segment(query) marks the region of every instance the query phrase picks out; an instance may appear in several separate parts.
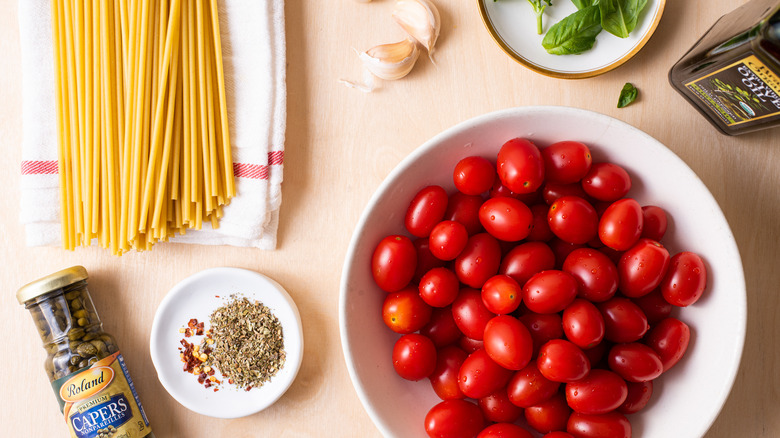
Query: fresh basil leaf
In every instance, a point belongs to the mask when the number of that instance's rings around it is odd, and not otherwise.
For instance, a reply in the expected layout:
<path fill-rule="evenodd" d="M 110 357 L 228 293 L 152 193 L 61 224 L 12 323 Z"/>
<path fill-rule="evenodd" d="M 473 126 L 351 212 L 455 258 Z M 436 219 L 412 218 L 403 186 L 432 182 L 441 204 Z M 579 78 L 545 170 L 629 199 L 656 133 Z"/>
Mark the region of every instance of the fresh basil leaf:
<path fill-rule="evenodd" d="M 596 37 L 601 30 L 600 19 L 600 11 L 598 6 L 591 6 L 580 10 L 566 17 L 559 22 L 550 27 L 542 41 L 542 45 L 548 53 L 557 55 L 578 54 L 588 50 L 593 47 Z"/>
<path fill-rule="evenodd" d="M 576 6 L 578 10 L 598 4 L 599 0 L 572 0 L 572 3 Z"/>
<path fill-rule="evenodd" d="M 612 34 L 621 38 L 626 38 L 629 34 L 636 26 L 640 12 L 647 5 L 647 0 L 601 0 L 598 4 L 601 14 L 601 25 L 603 29 Z"/>
<path fill-rule="evenodd" d="M 619 100 L 617 106 L 618 108 L 622 108 L 634 102 L 638 95 L 638 89 L 630 83 L 626 83 L 623 87 L 620 93 Z"/>

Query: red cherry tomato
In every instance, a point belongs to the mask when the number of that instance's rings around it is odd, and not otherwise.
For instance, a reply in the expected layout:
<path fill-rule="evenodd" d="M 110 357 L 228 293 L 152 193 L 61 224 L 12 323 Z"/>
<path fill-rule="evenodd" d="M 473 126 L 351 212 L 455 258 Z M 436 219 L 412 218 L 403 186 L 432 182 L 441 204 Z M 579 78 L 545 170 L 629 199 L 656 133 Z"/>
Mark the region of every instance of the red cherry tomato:
<path fill-rule="evenodd" d="M 519 241 L 527 237 L 530 232 L 532 226 L 533 216 L 529 208 L 522 202 L 514 198 L 502 197 L 488 199 L 483 203 L 479 211 L 479 216 L 480 222 L 488 233 L 500 240 L 511 242 Z"/>
<path fill-rule="evenodd" d="M 598 230 L 599 218 L 593 206 L 584 199 L 576 196 L 565 196 L 558 199 L 551 204 L 548 214 L 549 225 L 552 232 L 563 241 L 576 244 L 584 244 L 596 237 Z"/>
<path fill-rule="evenodd" d="M 462 335 L 455 322 L 452 313 L 451 307 L 433 308 L 429 323 L 419 330 L 421 334 L 431 339 L 437 348 L 452 344 L 458 341 Z"/>
<path fill-rule="evenodd" d="M 684 355 L 687 349 L 690 339 L 690 328 L 683 322 L 674 318 L 667 318 L 656 325 L 645 338 L 645 343 L 653 349 L 659 356 L 662 362 L 664 372 L 673 367 Z"/>
<path fill-rule="evenodd" d="M 592 197 L 601 201 L 612 202 L 624 197 L 629 191 L 631 187 L 631 180 L 629 174 L 621 167 L 616 164 L 610 163 L 593 163 L 591 168 L 582 180 L 582 186 L 585 192 Z"/>
<path fill-rule="evenodd" d="M 476 351 L 484 348 L 484 343 L 482 340 L 478 340 L 470 338 L 464 335 L 458 341 L 458 346 L 469 354 L 476 352 Z"/>
<path fill-rule="evenodd" d="M 532 276 L 541 271 L 553 269 L 555 265 L 555 255 L 548 245 L 542 242 L 526 242 L 515 247 L 506 254 L 500 264 L 499 273 L 507 275 L 514 279 L 521 286 L 525 284 Z"/>
<path fill-rule="evenodd" d="M 559 393 L 537 405 L 526 408 L 524 412 L 527 423 L 535 430 L 541 433 L 547 433 L 553 431 L 566 429 L 567 421 L 572 411 L 567 404 L 564 395 Z"/>
<path fill-rule="evenodd" d="M 517 425 L 509 423 L 497 423 L 485 428 L 476 438 L 533 438 L 532 434 L 521 427 Z"/>
<path fill-rule="evenodd" d="M 588 349 L 593 347 L 600 343 L 604 337 L 605 329 L 604 319 L 595 305 L 584 299 L 579 298 L 574 300 L 571 304 L 564 309 L 562 317 L 563 330 L 566 335 L 567 339 L 582 349 Z"/>
<path fill-rule="evenodd" d="M 490 320 L 496 315 L 488 310 L 482 301 L 481 292 L 477 290 L 468 288 L 462 289 L 452 305 L 452 312 L 456 325 L 465 336 L 477 340 L 483 340 L 485 327 Z"/>
<path fill-rule="evenodd" d="M 411 286 L 400 291 L 391 293 L 387 295 L 384 301 L 382 311 L 383 320 L 388 327 L 396 333 L 407 334 L 415 332 L 419 330 L 429 322 L 431 317 L 431 307 L 424 302 L 420 297 L 415 288 Z"/>
<path fill-rule="evenodd" d="M 418 192 L 411 202 L 407 210 L 405 218 L 405 225 L 407 230 L 413 235 L 417 237 L 427 237 L 435 225 L 442 220 L 447 209 L 448 197 L 446 191 L 440 186 L 433 185 L 424 188 Z"/>
<path fill-rule="evenodd" d="M 416 238 L 413 243 L 417 253 L 417 265 L 412 280 L 418 284 L 422 276 L 430 270 L 436 267 L 440 267 L 445 265 L 444 261 L 434 256 L 430 250 L 428 238 Z"/>
<path fill-rule="evenodd" d="M 620 280 L 619 288 L 623 294 L 629 297 L 639 297 L 648 293 L 659 286 L 667 271 L 670 259 L 668 251 L 658 242 L 647 239 L 640 239 L 636 244 L 624 253 L 618 264 L 618 269 Z"/>
<path fill-rule="evenodd" d="M 444 220 L 450 220 L 458 222 L 464 225 L 469 235 L 473 235 L 482 231 L 482 227 L 479 221 L 478 213 L 483 201 L 482 197 L 478 195 L 466 195 L 458 191 L 452 194 L 449 198 L 447 209 L 444 216 Z"/>
<path fill-rule="evenodd" d="M 604 245 L 619 251 L 625 251 L 632 247 L 638 240 L 642 234 L 643 226 L 643 217 L 642 210 L 638 202 L 631 198 L 623 198 L 609 205 L 599 220 L 598 231 L 599 238 Z"/>
<path fill-rule="evenodd" d="M 605 302 L 596 304 L 603 317 L 605 324 L 605 339 L 615 342 L 624 343 L 637 341 L 646 333 L 649 327 L 646 317 L 640 308 L 627 298 L 619 297 L 615 297 Z"/>
<path fill-rule="evenodd" d="M 626 380 L 632 382 L 639 382 L 650 381 L 660 376 L 663 371 L 663 364 L 658 354 L 651 348 L 646 345 L 638 343 L 627 343 L 614 345 L 608 354 L 608 364 L 610 368 Z"/>
<path fill-rule="evenodd" d="M 460 369 L 468 354 L 461 349 L 455 346 L 447 346 L 437 351 L 437 359 L 435 368 L 429 378 L 434 391 L 442 400 L 455 399 L 461 399 L 465 398 L 458 384 L 458 374 Z"/>
<path fill-rule="evenodd" d="M 441 260 L 452 260 L 456 258 L 466 246 L 468 239 L 468 233 L 465 226 L 459 222 L 446 220 L 437 224 L 432 230 L 429 237 L 430 252 L 437 258 Z"/>
<path fill-rule="evenodd" d="M 445 307 L 453 303 L 459 292 L 460 284 L 458 279 L 454 272 L 447 268 L 443 267 L 437 267 L 427 272 L 422 278 L 418 286 L 419 294 L 423 301 L 429 305 L 435 307 Z"/>
<path fill-rule="evenodd" d="M 575 196 L 586 199 L 588 196 L 579 183 L 563 184 L 548 182 L 543 185 L 541 192 L 543 201 L 549 206 L 557 200 L 565 196 Z"/>
<path fill-rule="evenodd" d="M 573 251 L 567 256 L 563 264 L 563 271 L 569 273 L 578 281 L 578 296 L 593 302 L 604 302 L 613 296 L 617 290 L 619 278 L 617 268 L 608 257 L 598 250 L 590 248 L 580 248 Z"/>
<path fill-rule="evenodd" d="M 486 233 L 480 233 L 470 237 L 465 248 L 455 260 L 455 271 L 460 281 L 469 286 L 475 288 L 481 288 L 484 283 L 491 277 L 497 273 L 501 260 L 501 249 L 497 239 Z"/>
<path fill-rule="evenodd" d="M 483 286 L 481 294 L 483 302 L 490 311 L 496 314 L 507 314 L 512 312 L 517 309 L 521 302 L 522 298 L 522 287 L 513 279 L 506 275 L 496 275 L 487 280 Z"/>
<path fill-rule="evenodd" d="M 564 334 L 562 326 L 562 320 L 561 315 L 557 313 L 547 314 L 541 314 L 530 312 L 519 317 L 520 321 L 527 327 L 532 337 L 534 346 L 533 357 L 537 356 L 540 347 L 550 340 L 563 338 Z"/>
<path fill-rule="evenodd" d="M 581 349 L 569 341 L 561 339 L 555 339 L 548 342 L 541 347 L 537 361 L 537 365 L 541 373 L 548 379 L 557 382 L 572 382 L 584 378 L 590 371 L 590 364 L 588 359 Z"/>
<path fill-rule="evenodd" d="M 382 239 L 377 246 L 372 256 L 372 273 L 374 280 L 379 287 L 387 292 L 394 292 L 400 290 L 409 284 L 415 272 L 417 265 L 417 251 L 414 245 L 408 237 L 399 235 L 391 235 Z"/>
<path fill-rule="evenodd" d="M 572 413 L 568 420 L 566 430 L 576 438 L 631 438 L 631 426 L 629 420 L 619 412 L 614 411 L 606 414 L 594 415 L 576 413 Z"/>
<path fill-rule="evenodd" d="M 419 334 L 407 334 L 398 339 L 394 346 L 392 354 L 393 366 L 398 375 L 407 380 L 415 381 L 430 376 L 433 372 L 436 366 L 436 349 L 432 341 L 424 336 Z"/>
<path fill-rule="evenodd" d="M 542 438 L 575 438 L 574 436 L 566 432 L 562 431 L 554 431 L 544 435 Z"/>
<path fill-rule="evenodd" d="M 484 397 L 505 386 L 513 374 L 512 371 L 505 369 L 491 359 L 484 349 L 479 349 L 468 356 L 461 367 L 458 380 L 461 391 L 468 397 L 478 399 Z"/>
<path fill-rule="evenodd" d="M 554 382 L 546 378 L 538 369 L 536 361 L 534 360 L 513 375 L 507 386 L 507 394 L 510 401 L 514 404 L 520 407 L 525 408 L 537 405 L 550 398 L 557 393 L 560 386 L 560 382 Z"/>
<path fill-rule="evenodd" d="M 532 242 L 536 241 L 539 242 L 544 242 L 548 241 L 554 237 L 554 235 L 550 229 L 547 217 L 549 207 L 545 204 L 535 204 L 530 207 L 533 218 L 532 221 L 532 227 L 530 232 L 526 239 Z"/>
<path fill-rule="evenodd" d="M 479 399 L 478 404 L 482 410 L 485 417 L 488 421 L 499 423 L 512 423 L 519 419 L 523 412 L 522 408 L 512 404 L 507 395 L 506 388 L 502 388 L 487 396 Z"/>
<path fill-rule="evenodd" d="M 617 408 L 617 411 L 623 414 L 633 414 L 643 410 L 651 398 L 653 389 L 653 381 L 647 381 L 645 382 L 627 382 L 628 394 L 623 404 Z"/>
<path fill-rule="evenodd" d="M 648 322 L 651 326 L 660 321 L 668 317 L 671 313 L 673 306 L 666 301 L 662 294 L 660 289 L 655 289 L 655 290 L 647 294 L 637 298 L 633 298 L 632 300 L 643 312 L 646 315 Z"/>
<path fill-rule="evenodd" d="M 434 406 L 427 414 L 425 418 L 425 428 L 426 432 L 430 438 L 473 438 L 484 428 L 485 422 L 481 409 L 476 404 L 463 400 L 446 400 Z"/>
<path fill-rule="evenodd" d="M 565 184 L 578 182 L 586 175 L 590 168 L 592 163 L 592 157 L 589 149 L 585 144 L 574 141 L 562 141 L 553 144 L 541 150 L 545 166 L 545 176 L 548 181 Z"/>
<path fill-rule="evenodd" d="M 578 381 L 566 384 L 565 392 L 568 405 L 576 412 L 587 414 L 603 414 L 617 409 L 626 399 L 628 392 L 626 383 L 620 376 L 613 372 L 601 369 L 592 369 L 586 377 Z"/>
<path fill-rule="evenodd" d="M 484 347 L 490 358 L 503 367 L 512 370 L 520 370 L 528 364 L 532 357 L 533 343 L 530 333 L 523 323 L 513 316 L 505 315 L 500 315 L 491 319 L 486 326 L 484 332 Z"/>
<path fill-rule="evenodd" d="M 673 305 L 683 307 L 693 304 L 700 298 L 703 293 L 706 286 L 707 278 L 707 272 L 706 267 L 703 261 L 697 254 L 690 252 L 681 252 L 672 257 L 670 261 L 669 269 L 661 283 L 661 291 L 666 301 Z"/>
<path fill-rule="evenodd" d="M 587 357 L 592 368 L 607 368 L 606 359 L 606 354 L 613 344 L 609 341 L 604 340 L 595 346 L 590 348 L 583 351 Z"/>
<path fill-rule="evenodd" d="M 668 222 L 666 214 L 662 208 L 655 206 L 642 206 L 643 220 L 643 229 L 641 237 L 648 238 L 652 240 L 659 241 L 663 238 L 667 229 Z"/>
<path fill-rule="evenodd" d="M 470 156 L 461 160 L 456 164 L 453 175 L 455 187 L 461 192 L 468 195 L 478 195 L 490 190 L 496 178 L 496 168 L 492 163 L 483 157 L 475 156 Z"/>
<path fill-rule="evenodd" d="M 523 288 L 523 301 L 530 311 L 544 314 L 560 312 L 575 299 L 577 292 L 577 284 L 575 279 L 569 274 L 565 272 L 557 270 L 547 270 L 536 274 L 527 281 Z"/>
<path fill-rule="evenodd" d="M 548 244 L 552 250 L 555 256 L 555 262 L 556 268 L 561 269 L 565 260 L 574 250 L 584 248 L 588 248 L 588 244 L 575 244 L 566 242 L 560 239 L 561 238 L 554 237 Z"/>
<path fill-rule="evenodd" d="M 502 183 L 513 192 L 521 194 L 534 192 L 540 187 L 544 179 L 544 163 L 540 151 L 537 146 L 527 139 L 516 138 L 508 141 L 500 148 L 497 158 L 497 167 L 498 175 Z"/>

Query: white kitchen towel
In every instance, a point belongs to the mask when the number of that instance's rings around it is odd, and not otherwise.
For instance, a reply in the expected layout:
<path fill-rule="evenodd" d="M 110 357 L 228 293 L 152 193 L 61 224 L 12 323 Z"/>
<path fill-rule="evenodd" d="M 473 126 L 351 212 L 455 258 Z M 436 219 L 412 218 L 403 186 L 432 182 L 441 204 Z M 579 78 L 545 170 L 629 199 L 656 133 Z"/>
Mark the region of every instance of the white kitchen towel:
<path fill-rule="evenodd" d="M 204 220 L 203 229 L 175 237 L 172 242 L 253 247 L 264 249 L 275 249 L 278 224 L 284 154 L 286 111 L 284 0 L 218 0 L 229 123 L 237 195 L 225 209 L 218 229 L 212 229 Z M 25 226 L 27 246 L 61 245 L 59 188 L 51 18 L 51 0 L 18 0 L 23 79 L 22 84 L 23 105 L 22 109 L 23 137 L 22 147 L 20 220 Z"/>

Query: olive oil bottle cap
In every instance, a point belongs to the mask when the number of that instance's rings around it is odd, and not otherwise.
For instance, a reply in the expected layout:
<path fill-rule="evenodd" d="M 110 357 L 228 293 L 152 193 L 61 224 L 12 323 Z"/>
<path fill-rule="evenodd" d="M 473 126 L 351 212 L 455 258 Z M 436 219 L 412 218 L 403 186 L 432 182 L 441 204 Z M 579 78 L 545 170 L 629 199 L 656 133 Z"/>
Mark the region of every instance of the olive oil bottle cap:
<path fill-rule="evenodd" d="M 82 266 L 74 266 L 51 274 L 27 284 L 18 290 L 16 296 L 19 303 L 22 304 L 30 300 L 58 289 L 60 289 L 88 278 L 87 270 Z"/>

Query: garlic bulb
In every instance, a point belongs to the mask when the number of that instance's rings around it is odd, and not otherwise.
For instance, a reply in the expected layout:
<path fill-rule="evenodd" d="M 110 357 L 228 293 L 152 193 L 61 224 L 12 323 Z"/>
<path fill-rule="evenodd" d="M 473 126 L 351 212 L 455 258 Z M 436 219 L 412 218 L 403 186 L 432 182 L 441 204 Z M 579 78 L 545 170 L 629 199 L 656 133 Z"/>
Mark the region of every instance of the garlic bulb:
<path fill-rule="evenodd" d="M 379 45 L 359 54 L 360 59 L 368 70 L 374 75 L 382 79 L 389 80 L 399 79 L 407 75 L 411 70 L 419 56 L 419 50 L 416 43 L 406 38 L 405 40 L 395 43 Z"/>
<path fill-rule="evenodd" d="M 439 35 L 440 29 L 440 15 L 435 5 L 428 0 L 397 0 L 393 11 L 392 16 L 401 27 L 413 38 L 426 48 L 430 57 L 433 51 L 435 43 Z"/>

